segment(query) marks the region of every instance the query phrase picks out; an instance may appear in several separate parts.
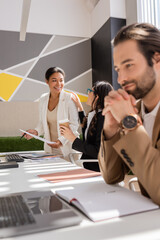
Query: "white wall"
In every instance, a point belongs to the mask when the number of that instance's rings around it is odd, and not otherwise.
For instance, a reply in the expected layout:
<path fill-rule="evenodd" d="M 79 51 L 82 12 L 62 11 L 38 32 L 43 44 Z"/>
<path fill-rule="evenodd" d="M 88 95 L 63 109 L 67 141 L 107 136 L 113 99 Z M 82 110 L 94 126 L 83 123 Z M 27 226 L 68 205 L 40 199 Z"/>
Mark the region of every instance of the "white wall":
<path fill-rule="evenodd" d="M 85 0 L 32 0 L 31 5 L 28 23 L 27 32 L 50 34 L 61 35 L 83 37 L 90 37 L 91 34 L 90 13 L 87 8 Z M 0 0 L 0 30 L 19 31 L 20 29 L 22 6 L 23 0 Z"/>
<path fill-rule="evenodd" d="M 20 133 L 19 129 L 23 129 L 26 130 L 30 128 L 35 128 L 37 124 L 38 120 L 38 102 L 0 102 L 0 128 L 0 137 L 13 136 L 19 136 L 21 135 L 21 131 Z"/>
<path fill-rule="evenodd" d="M 38 101 L 36 102 L 0 102 L 0 129 L 0 137 L 17 136 L 21 136 L 21 133 L 19 129 L 27 130 L 28 129 L 33 129 L 37 126 L 39 117 L 38 106 L 39 108 L 39 103 Z M 83 103 L 82 102 L 83 107 L 86 112 L 86 113 L 90 111 L 90 107 Z M 80 127 L 79 132 L 82 131 Z"/>
<path fill-rule="evenodd" d="M 110 16 L 112 17 L 125 19 L 126 17 L 126 11 L 125 4 L 125 0 L 110 0 Z"/>
<path fill-rule="evenodd" d="M 86 0 L 32 0 L 27 31 L 28 32 L 69 36 L 88 37 L 92 37 L 103 25 L 110 17 L 125 18 L 125 0 L 100 0 L 92 12 L 88 11 L 86 4 Z M 1 111 L 0 120 L 1 123 L 0 128 L 0 136 L 15 136 L 20 134 L 18 129 L 21 128 L 27 129 L 30 128 L 34 128 L 37 122 L 38 116 L 37 103 L 26 103 L 16 102 L 18 103 L 11 102 L 10 105 L 7 103 L 0 103 L 0 113 Z M 0 30 L 13 31 L 19 31 L 20 29 L 22 6 L 23 0 L 0 0 Z M 29 104 L 31 104 L 33 108 L 34 116 L 34 122 L 32 115 L 24 115 L 27 113 L 26 109 L 30 109 Z"/>
<path fill-rule="evenodd" d="M 107 21 L 109 17 L 126 18 L 125 7 L 125 0 L 100 0 L 91 13 L 88 9 L 86 0 L 32 0 L 31 5 L 28 23 L 27 32 L 31 32 L 49 34 L 61 35 L 83 37 L 92 37 L 98 30 Z M 23 0 L 0 0 L 0 30 L 19 31 L 20 27 Z"/>
<path fill-rule="evenodd" d="M 21 13 L 22 5 L 23 1 L 21 0 L 12 0 L 14 1 L 6 0 L 0 0 L 0 30 L 4 30 L 19 31 L 20 29 Z"/>
<path fill-rule="evenodd" d="M 110 0 L 100 0 L 94 9 L 93 9 L 91 17 L 91 35 L 93 36 L 103 25 L 108 19 L 110 16 Z"/>
<path fill-rule="evenodd" d="M 127 0 L 126 1 L 126 13 L 127 25 L 132 24 L 138 21 L 137 10 L 137 0 L 131 0 L 133 1 Z"/>
<path fill-rule="evenodd" d="M 94 9 L 91 16 L 91 35 L 93 36 L 103 25 L 110 17 L 121 18 L 126 18 L 126 11 L 125 4 L 125 0 L 100 0 Z"/>

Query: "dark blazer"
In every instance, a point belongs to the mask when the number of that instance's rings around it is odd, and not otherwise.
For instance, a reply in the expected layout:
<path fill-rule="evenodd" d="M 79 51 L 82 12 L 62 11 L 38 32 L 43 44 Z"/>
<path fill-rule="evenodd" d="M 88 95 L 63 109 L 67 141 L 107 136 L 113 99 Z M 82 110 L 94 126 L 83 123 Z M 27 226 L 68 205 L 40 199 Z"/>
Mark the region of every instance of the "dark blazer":
<path fill-rule="evenodd" d="M 86 140 L 84 136 L 86 128 L 82 128 L 83 140 L 76 138 L 72 145 L 72 148 L 83 153 L 81 157 L 81 159 L 97 159 L 98 157 L 99 148 L 100 148 L 101 133 L 103 126 L 104 120 L 104 116 L 102 116 L 102 112 L 98 112 L 97 115 L 97 122 L 95 128 L 96 129 L 91 132 L 93 132 L 92 136 L 89 132 L 89 131 L 91 124 L 90 124 L 87 135 L 87 139 Z M 89 163 L 85 163 L 83 164 L 85 168 L 90 169 L 88 170 L 100 171 L 98 162 L 92 162 L 92 161 Z M 82 123 L 84 116 L 85 118 L 84 112 L 79 112 L 79 114 L 80 122 Z M 91 123 L 93 121 L 92 119 Z"/>

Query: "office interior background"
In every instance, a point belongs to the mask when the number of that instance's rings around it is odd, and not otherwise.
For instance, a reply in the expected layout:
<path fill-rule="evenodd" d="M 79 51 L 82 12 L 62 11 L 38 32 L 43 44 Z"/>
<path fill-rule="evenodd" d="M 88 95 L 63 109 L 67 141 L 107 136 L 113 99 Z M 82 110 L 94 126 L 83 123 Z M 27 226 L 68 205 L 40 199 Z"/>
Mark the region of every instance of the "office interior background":
<path fill-rule="evenodd" d="M 112 50 L 111 41 L 117 32 L 122 26 L 137 22 L 150 22 L 159 28 L 160 24 L 160 18 L 158 11 L 160 4 L 160 0 L 22 0 L 0 0 L 0 52 L 1 52 L 0 65 L 0 137 L 13 136 L 18 136 L 21 134 L 19 129 L 35 128 L 38 118 L 38 99 L 41 94 L 48 91 L 48 87 L 45 83 L 45 71 L 52 66 L 58 66 L 64 69 L 66 76 L 64 89 L 67 91 L 73 91 L 77 93 L 84 105 L 84 108 L 87 109 L 85 102 L 87 98 L 86 89 L 92 87 L 92 84 L 98 80 L 104 80 L 109 81 L 117 90 L 118 86 L 116 79 L 116 74 L 113 68 Z M 24 31 L 26 23 L 26 33 Z"/>

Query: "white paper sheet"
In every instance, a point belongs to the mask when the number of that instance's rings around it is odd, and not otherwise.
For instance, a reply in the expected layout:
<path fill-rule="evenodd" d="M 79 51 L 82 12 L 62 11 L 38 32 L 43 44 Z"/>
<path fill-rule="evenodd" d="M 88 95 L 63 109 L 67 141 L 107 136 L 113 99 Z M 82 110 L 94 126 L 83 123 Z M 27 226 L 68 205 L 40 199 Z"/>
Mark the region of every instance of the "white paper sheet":
<path fill-rule="evenodd" d="M 19 129 L 20 131 L 29 135 L 33 137 L 34 138 L 47 143 L 50 144 L 55 144 L 55 142 L 52 142 L 47 140 L 43 138 L 30 133 L 21 129 Z"/>

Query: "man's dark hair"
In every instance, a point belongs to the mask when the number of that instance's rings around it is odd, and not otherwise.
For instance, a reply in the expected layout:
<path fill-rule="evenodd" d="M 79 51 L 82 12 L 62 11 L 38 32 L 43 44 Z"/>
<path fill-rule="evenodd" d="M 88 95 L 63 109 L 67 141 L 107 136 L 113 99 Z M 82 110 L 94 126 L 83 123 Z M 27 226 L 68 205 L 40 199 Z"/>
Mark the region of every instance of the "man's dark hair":
<path fill-rule="evenodd" d="M 159 54 L 160 52 L 160 31 L 154 26 L 150 24 L 144 23 L 136 23 L 134 24 L 130 24 L 132 25 L 122 27 L 114 39 L 113 44 L 115 46 L 124 41 L 129 40 L 135 40 L 138 44 L 138 46 L 142 54 L 143 54 L 147 61 L 149 66 L 152 66 L 153 64 L 152 60 L 154 53 L 158 52 Z"/>

